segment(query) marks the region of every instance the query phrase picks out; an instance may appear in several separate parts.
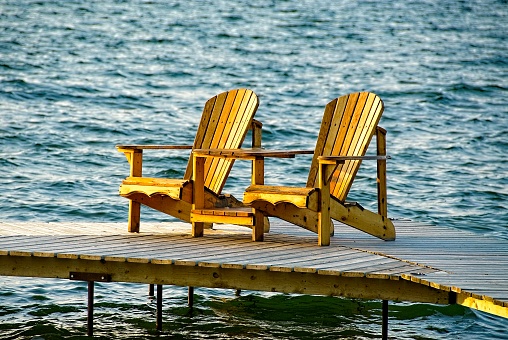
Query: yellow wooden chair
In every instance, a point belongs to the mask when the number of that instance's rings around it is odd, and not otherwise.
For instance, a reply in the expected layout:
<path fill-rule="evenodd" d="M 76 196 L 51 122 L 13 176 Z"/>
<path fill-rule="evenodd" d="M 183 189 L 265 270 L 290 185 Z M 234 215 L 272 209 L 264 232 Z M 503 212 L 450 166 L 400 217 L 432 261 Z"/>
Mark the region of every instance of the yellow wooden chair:
<path fill-rule="evenodd" d="M 253 147 L 261 147 L 261 124 L 253 119 L 259 104 L 258 96 L 252 91 L 247 89 L 236 89 L 219 94 L 208 100 L 204 107 L 200 123 L 193 146 L 171 145 L 117 145 L 118 151 L 123 152 L 130 164 L 130 176 L 123 181 L 119 190 L 120 195 L 130 199 L 128 223 L 128 231 L 133 232 L 139 232 L 140 226 L 140 203 L 190 223 L 193 194 L 193 174 L 192 157 L 189 161 L 183 179 L 157 178 L 142 177 L 142 162 L 143 150 L 152 149 L 187 149 L 206 148 L 233 149 L 241 147 L 249 128 L 253 129 Z M 242 205 L 233 196 L 220 194 L 223 188 L 234 161 L 230 159 L 211 159 L 203 166 L 206 173 L 204 181 L 205 191 L 204 204 L 209 207 L 221 207 Z"/>
<path fill-rule="evenodd" d="M 262 176 L 253 176 L 253 183 L 245 191 L 243 201 L 265 216 L 274 216 L 317 233 L 319 245 L 329 245 L 333 226 L 331 218 L 382 239 L 395 240 L 395 227 L 387 215 L 386 186 L 386 131 L 377 125 L 385 107 L 380 97 L 372 93 L 363 92 L 349 94 L 333 100 L 326 105 L 306 187 L 272 186 L 264 185 Z M 370 159 L 377 160 L 378 209 L 377 213 L 365 209 L 356 203 L 347 203 L 346 198 L 362 161 Z M 369 143 L 375 133 L 377 137 L 377 156 L 365 156 Z M 255 153 L 250 151 L 249 156 L 254 157 Z M 261 160 L 263 156 L 257 156 L 257 162 Z"/>

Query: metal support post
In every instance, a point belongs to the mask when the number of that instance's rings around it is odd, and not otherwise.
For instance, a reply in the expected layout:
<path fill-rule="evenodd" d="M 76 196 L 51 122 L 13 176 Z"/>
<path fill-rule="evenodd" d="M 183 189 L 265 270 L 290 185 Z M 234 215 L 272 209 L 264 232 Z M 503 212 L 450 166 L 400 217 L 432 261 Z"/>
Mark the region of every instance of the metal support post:
<path fill-rule="evenodd" d="M 88 281 L 88 299 L 87 320 L 87 335 L 89 336 L 93 336 L 93 318 L 94 298 L 94 281 Z"/>
<path fill-rule="evenodd" d="M 157 287 L 157 299 L 156 303 L 157 307 L 156 322 L 156 328 L 158 331 L 162 331 L 162 296 L 163 290 L 162 285 L 158 284 Z"/>
<path fill-rule="evenodd" d="M 188 288 L 188 305 L 191 309 L 193 307 L 194 301 L 194 287 L 190 286 Z"/>
<path fill-rule="evenodd" d="M 382 338 L 383 340 L 387 340 L 388 338 L 388 300 L 383 300 L 382 303 Z"/>

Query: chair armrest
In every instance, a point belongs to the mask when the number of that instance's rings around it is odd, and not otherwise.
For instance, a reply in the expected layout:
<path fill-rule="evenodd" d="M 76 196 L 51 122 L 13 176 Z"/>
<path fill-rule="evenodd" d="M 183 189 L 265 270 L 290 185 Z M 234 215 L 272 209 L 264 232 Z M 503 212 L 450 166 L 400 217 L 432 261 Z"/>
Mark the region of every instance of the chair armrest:
<path fill-rule="evenodd" d="M 381 155 L 379 156 L 318 156 L 319 168 L 319 184 L 320 188 L 328 184 L 330 180 L 338 165 L 343 164 L 347 161 L 357 161 L 370 160 L 385 161 L 391 158 L 390 156 Z"/>
<path fill-rule="evenodd" d="M 177 149 L 192 149 L 192 145 L 116 145 L 117 150 L 121 152 L 137 150 L 152 149 L 160 150 Z"/>
<path fill-rule="evenodd" d="M 199 157 L 205 157 L 228 158 L 241 159 L 254 160 L 260 158 L 268 157 L 277 158 L 294 158 L 298 154 L 313 154 L 313 150 L 270 150 L 259 148 L 245 148 L 241 149 L 193 149 L 193 155 Z"/>
<path fill-rule="evenodd" d="M 119 152 L 123 152 L 128 161 L 130 165 L 130 177 L 142 177 L 142 172 L 143 150 L 146 149 L 164 150 L 165 149 L 180 149 L 178 150 L 187 149 L 192 149 L 192 146 L 180 145 L 116 145 L 116 147 Z"/>
<path fill-rule="evenodd" d="M 260 148 L 247 148 L 245 149 L 194 149 L 192 153 L 194 167 L 195 172 L 197 170 L 196 165 L 199 160 L 200 164 L 204 161 L 204 158 L 212 157 L 215 158 L 243 159 L 252 161 L 252 168 L 251 185 L 264 185 L 264 161 L 265 157 L 286 158 L 294 158 L 296 154 L 313 154 L 313 151 L 309 150 L 267 150 Z"/>
<path fill-rule="evenodd" d="M 391 157 L 389 156 L 320 156 L 319 155 L 318 160 L 322 161 L 331 162 L 337 162 L 337 164 L 340 164 L 346 162 L 344 161 L 353 160 L 384 160 L 391 159 Z"/>

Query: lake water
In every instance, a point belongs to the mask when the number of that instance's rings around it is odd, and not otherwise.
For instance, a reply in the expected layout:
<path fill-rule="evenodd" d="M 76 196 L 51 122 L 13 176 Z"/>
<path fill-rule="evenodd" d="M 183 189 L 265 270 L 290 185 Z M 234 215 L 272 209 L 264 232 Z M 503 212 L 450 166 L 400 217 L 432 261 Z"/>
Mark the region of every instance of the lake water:
<path fill-rule="evenodd" d="M 259 95 L 261 104 L 255 117 L 264 123 L 264 146 L 268 148 L 313 148 L 325 104 L 335 97 L 354 91 L 373 91 L 386 102 L 381 125 L 388 130 L 388 180 L 389 214 L 508 240 L 508 2 L 500 0 L 464 1 L 150 1 L 74 0 L 58 1 L 0 0 L 0 188 L 0 219 L 4 221 L 127 221 L 127 201 L 117 195 L 118 185 L 129 170 L 124 156 L 115 150 L 115 144 L 191 144 L 205 101 L 216 94 L 237 87 L 249 87 Z M 147 285 L 110 283 L 96 286 L 95 335 L 105 339 L 298 339 L 377 338 L 380 333 L 380 301 L 245 292 L 237 298 L 231 290 L 196 289 L 196 306 L 191 314 L 186 305 L 186 288 L 165 286 L 164 331 L 159 335 L 154 329 L 155 302 L 147 297 Z M 0 339 L 80 339 L 86 332 L 86 283 L 2 276 L 0 280 Z M 507 320 L 458 306 L 394 303 L 390 309 L 390 336 L 399 339 L 506 339 Z M 290 160 L 269 160 L 266 166 L 268 184 L 304 184 L 310 161 L 306 156 Z M 145 175 L 172 177 L 182 175 L 189 154 L 183 152 L 169 157 L 166 152 L 146 153 Z M 375 208 L 374 164 L 363 164 L 349 198 Z M 226 189 L 239 197 L 248 178 L 248 164 L 236 163 Z M 173 220 L 156 212 L 143 209 L 142 220 L 169 221 Z"/>

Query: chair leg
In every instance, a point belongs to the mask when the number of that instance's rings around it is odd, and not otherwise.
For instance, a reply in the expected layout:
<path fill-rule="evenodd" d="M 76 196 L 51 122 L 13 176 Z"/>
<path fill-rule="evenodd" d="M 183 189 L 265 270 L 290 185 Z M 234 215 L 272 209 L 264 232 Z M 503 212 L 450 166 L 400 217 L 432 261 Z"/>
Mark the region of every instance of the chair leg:
<path fill-rule="evenodd" d="M 198 157 L 193 154 L 192 158 L 193 164 L 193 183 L 192 190 L 193 194 L 192 199 L 192 209 L 201 209 L 205 208 L 205 202 L 204 181 L 205 173 L 204 175 L 205 157 Z M 192 221 L 192 237 L 203 237 L 204 222 L 196 222 Z"/>
<path fill-rule="evenodd" d="M 330 164 L 319 162 L 318 178 L 318 182 L 321 196 L 319 209 L 318 214 L 318 246 L 329 246 L 330 242 L 332 227 L 330 208 L 330 177 L 334 170 L 334 167 L 330 166 Z"/>
<path fill-rule="evenodd" d="M 331 220 L 329 217 L 329 211 L 327 214 L 326 211 L 329 209 L 325 209 L 325 212 L 320 212 L 319 214 L 318 221 L 318 245 L 321 246 L 329 246 L 330 244 L 332 225 Z"/>
<path fill-rule="evenodd" d="M 254 216 L 254 225 L 252 229 L 252 240 L 255 241 L 263 241 L 264 237 L 264 233 L 265 219 L 264 215 L 260 212 L 256 210 L 255 209 Z"/>
<path fill-rule="evenodd" d="M 128 231 L 131 232 L 137 232 L 138 234 L 140 227 L 140 203 L 130 200 L 129 203 L 129 208 L 128 227 Z"/>
<path fill-rule="evenodd" d="M 378 212 L 381 216 L 388 217 L 387 204 L 387 195 L 386 172 L 386 160 L 377 160 L 377 180 L 378 202 Z M 377 133 L 377 156 L 386 156 L 386 131 L 378 126 Z"/>
<path fill-rule="evenodd" d="M 320 210 L 321 210 L 318 214 L 318 246 L 329 246 L 330 244 L 331 237 L 334 227 L 332 220 L 330 216 L 330 209 L 329 200 L 330 196 L 325 194 L 326 195 L 322 195 L 321 205 Z"/>
<path fill-rule="evenodd" d="M 192 222 L 192 233 L 191 231 L 192 237 L 203 237 L 204 233 L 204 223 L 202 222 Z"/>

